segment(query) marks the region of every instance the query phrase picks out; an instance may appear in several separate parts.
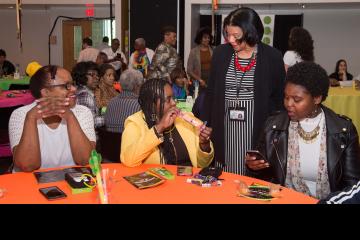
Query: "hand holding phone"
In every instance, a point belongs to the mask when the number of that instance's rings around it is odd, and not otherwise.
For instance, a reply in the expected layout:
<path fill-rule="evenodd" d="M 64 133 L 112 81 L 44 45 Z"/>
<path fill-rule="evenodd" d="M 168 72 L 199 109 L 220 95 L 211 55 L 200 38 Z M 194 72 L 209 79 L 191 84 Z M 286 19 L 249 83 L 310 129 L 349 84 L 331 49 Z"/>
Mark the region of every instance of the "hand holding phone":
<path fill-rule="evenodd" d="M 270 166 L 266 158 L 257 150 L 248 150 L 246 151 L 247 155 L 245 158 L 246 160 L 246 164 L 250 169 L 255 170 L 260 170 L 266 168 L 267 168 Z M 255 158 L 255 159 L 252 158 L 256 157 Z"/>
<path fill-rule="evenodd" d="M 47 199 L 50 200 L 54 200 L 64 198 L 68 197 L 67 196 L 61 189 L 56 186 L 50 186 L 52 187 L 40 188 L 39 190 L 42 195 Z"/>

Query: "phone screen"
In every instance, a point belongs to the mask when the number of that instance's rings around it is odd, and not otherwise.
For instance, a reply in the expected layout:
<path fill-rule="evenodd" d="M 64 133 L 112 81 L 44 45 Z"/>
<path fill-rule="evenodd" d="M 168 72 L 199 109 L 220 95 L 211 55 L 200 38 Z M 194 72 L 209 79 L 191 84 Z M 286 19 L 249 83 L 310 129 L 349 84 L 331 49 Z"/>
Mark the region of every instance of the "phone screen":
<path fill-rule="evenodd" d="M 51 186 L 53 187 L 41 188 L 38 190 L 49 200 L 51 200 L 63 198 L 67 197 L 67 196 L 62 190 L 55 186 Z"/>
<path fill-rule="evenodd" d="M 256 160 L 262 160 L 266 161 L 266 158 L 257 150 L 247 150 L 247 154 L 251 156 L 255 156 L 256 158 Z"/>

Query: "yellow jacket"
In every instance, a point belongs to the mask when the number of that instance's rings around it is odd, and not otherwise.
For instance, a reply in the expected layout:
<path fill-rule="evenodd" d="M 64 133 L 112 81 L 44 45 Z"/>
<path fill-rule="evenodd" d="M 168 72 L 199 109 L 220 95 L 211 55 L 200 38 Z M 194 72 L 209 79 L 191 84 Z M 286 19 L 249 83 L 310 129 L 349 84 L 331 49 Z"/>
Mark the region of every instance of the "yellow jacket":
<path fill-rule="evenodd" d="M 148 164 L 160 164 L 160 151 L 158 147 L 162 142 L 156 135 L 153 128 L 149 129 L 145 121 L 145 117 L 142 111 L 139 111 L 126 119 L 122 136 L 121 151 L 120 158 L 122 163 L 127 166 L 132 167 L 138 166 L 143 163 Z M 180 118 L 176 118 L 175 125 L 188 150 L 189 156 L 193 166 L 201 168 L 208 166 L 211 162 L 213 160 L 214 154 L 213 144 L 210 142 L 212 152 L 208 153 L 201 151 L 199 144 L 199 137 L 196 131 L 195 127 Z"/>

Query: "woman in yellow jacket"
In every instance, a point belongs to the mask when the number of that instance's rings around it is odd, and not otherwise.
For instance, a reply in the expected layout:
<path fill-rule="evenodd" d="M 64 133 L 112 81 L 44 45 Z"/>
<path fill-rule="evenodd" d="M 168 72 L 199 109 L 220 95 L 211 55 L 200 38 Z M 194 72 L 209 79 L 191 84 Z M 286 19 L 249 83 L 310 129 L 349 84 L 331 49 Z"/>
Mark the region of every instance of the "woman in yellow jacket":
<path fill-rule="evenodd" d="M 173 93 L 171 85 L 165 79 L 152 79 L 147 81 L 142 85 L 139 96 L 139 103 L 142 110 L 127 118 L 125 122 L 125 128 L 122 135 L 122 141 L 120 158 L 122 163 L 127 166 L 132 167 L 138 166 L 144 163 L 149 164 L 167 164 L 174 165 L 191 166 L 203 168 L 209 165 L 213 159 L 214 155 L 214 151 L 213 146 L 210 140 L 212 129 L 200 124 L 200 120 L 194 119 L 193 124 L 188 123 L 192 113 L 183 114 L 176 108 L 176 104 L 173 98 Z"/>

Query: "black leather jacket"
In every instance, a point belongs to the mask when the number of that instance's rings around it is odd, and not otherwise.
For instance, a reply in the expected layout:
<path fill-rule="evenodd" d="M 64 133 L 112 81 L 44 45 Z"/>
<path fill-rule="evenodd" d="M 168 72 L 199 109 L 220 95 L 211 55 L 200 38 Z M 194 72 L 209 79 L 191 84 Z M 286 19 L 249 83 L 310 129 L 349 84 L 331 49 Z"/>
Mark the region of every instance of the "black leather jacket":
<path fill-rule="evenodd" d="M 346 117 L 338 115 L 324 106 L 321 106 L 325 114 L 327 146 L 327 165 L 331 192 L 340 191 L 346 187 L 352 186 L 358 182 L 360 178 L 360 159 L 359 138 L 355 127 L 350 120 Z M 257 171 L 253 171 L 247 168 L 247 175 L 257 178 L 283 185 L 285 184 L 286 175 L 288 144 L 288 129 L 290 120 L 286 112 L 282 112 L 268 118 L 265 125 L 258 144 L 258 149 L 266 157 L 270 164 L 269 168 Z"/>

